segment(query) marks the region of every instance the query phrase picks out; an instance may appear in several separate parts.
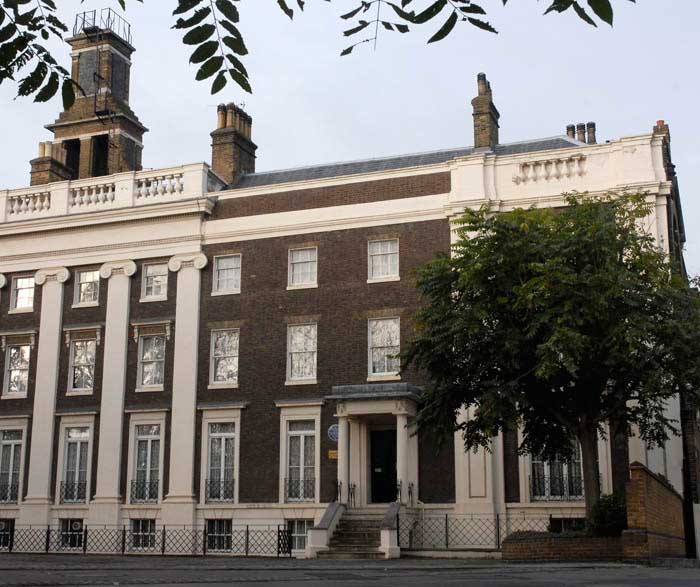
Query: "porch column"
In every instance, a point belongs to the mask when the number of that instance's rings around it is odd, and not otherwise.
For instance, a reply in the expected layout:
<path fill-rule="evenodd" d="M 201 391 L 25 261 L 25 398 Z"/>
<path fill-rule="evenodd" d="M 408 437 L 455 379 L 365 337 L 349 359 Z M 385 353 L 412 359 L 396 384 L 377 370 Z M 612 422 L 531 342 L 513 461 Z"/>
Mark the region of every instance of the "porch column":
<path fill-rule="evenodd" d="M 344 415 L 338 415 L 338 458 L 337 465 L 338 467 L 337 476 L 340 487 L 338 499 L 340 503 L 346 502 L 349 498 L 349 426 L 348 417 Z"/>
<path fill-rule="evenodd" d="M 36 363 L 36 378 L 32 419 L 31 443 L 27 493 L 20 517 L 20 524 L 48 524 L 50 505 L 52 501 L 51 486 L 55 415 L 61 337 L 64 284 L 70 277 L 69 270 L 63 267 L 38 270 L 35 276 L 35 285 L 42 286 L 39 340 Z"/>
<path fill-rule="evenodd" d="M 190 525 L 194 523 L 195 508 L 194 491 L 194 478 L 198 352 L 201 286 L 201 271 L 207 264 L 207 257 L 200 253 L 192 253 L 173 256 L 169 262 L 169 269 L 177 274 L 177 287 L 172 405 L 169 490 L 164 502 L 164 520 L 165 524 Z"/>
<path fill-rule="evenodd" d="M 401 487 L 401 493 L 397 496 L 400 503 L 404 502 L 404 495 L 407 495 L 408 487 L 408 478 L 409 474 L 408 467 L 408 453 L 409 445 L 408 416 L 404 413 L 396 414 L 397 426 L 397 449 L 396 453 L 397 457 L 397 487 Z"/>
<path fill-rule="evenodd" d="M 136 273 L 136 264 L 130 260 L 104 263 L 100 269 L 100 277 L 109 281 L 106 305 L 106 321 L 104 341 L 104 362 L 100 410 L 98 456 L 96 479 L 96 493 L 91 505 L 89 523 L 94 524 L 116 525 L 120 524 L 120 482 L 122 447 L 122 438 L 126 381 L 131 277 Z"/>

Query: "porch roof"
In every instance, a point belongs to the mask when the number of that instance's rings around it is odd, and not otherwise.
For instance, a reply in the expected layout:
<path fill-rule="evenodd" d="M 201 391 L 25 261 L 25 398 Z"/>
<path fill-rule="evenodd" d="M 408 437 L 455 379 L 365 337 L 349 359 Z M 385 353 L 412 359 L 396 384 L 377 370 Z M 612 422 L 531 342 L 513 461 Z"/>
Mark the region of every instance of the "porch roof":
<path fill-rule="evenodd" d="M 423 389 L 413 384 L 402 382 L 394 382 L 390 383 L 372 383 L 353 385 L 347 385 L 333 386 L 331 395 L 326 396 L 326 399 L 345 401 L 376 399 L 376 400 L 387 399 L 410 399 L 418 401 L 422 393 Z"/>

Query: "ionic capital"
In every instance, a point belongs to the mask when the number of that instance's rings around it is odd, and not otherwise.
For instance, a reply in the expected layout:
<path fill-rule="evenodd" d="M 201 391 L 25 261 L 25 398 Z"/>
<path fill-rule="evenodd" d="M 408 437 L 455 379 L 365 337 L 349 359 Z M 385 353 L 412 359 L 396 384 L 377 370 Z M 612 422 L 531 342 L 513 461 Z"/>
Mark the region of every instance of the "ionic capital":
<path fill-rule="evenodd" d="M 198 270 L 201 270 L 205 268 L 208 262 L 207 256 L 202 253 L 190 253 L 188 254 L 179 254 L 172 257 L 168 263 L 169 270 L 173 272 L 177 272 L 184 267 L 192 267 Z"/>
<path fill-rule="evenodd" d="M 56 267 L 52 268 L 41 269 L 36 272 L 35 277 L 35 281 L 36 285 L 43 285 L 47 282 L 56 281 L 61 284 L 65 283 L 70 277 L 70 271 L 65 267 Z"/>
<path fill-rule="evenodd" d="M 112 261 L 103 264 L 100 269 L 100 276 L 104 279 L 108 279 L 114 275 L 125 275 L 129 278 L 135 274 L 137 267 L 133 260 L 123 260 L 121 261 Z"/>

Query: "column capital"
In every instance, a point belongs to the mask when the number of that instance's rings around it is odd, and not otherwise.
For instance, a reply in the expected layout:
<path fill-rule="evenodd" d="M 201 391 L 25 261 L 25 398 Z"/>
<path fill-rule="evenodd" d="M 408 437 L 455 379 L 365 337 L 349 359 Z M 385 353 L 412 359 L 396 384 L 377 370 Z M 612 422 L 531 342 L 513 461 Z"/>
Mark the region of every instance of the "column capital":
<path fill-rule="evenodd" d="M 168 263 L 169 270 L 173 272 L 177 272 L 184 267 L 193 267 L 198 270 L 201 270 L 205 268 L 208 262 L 207 256 L 202 253 L 189 253 L 187 254 L 179 254 L 172 257 Z"/>
<path fill-rule="evenodd" d="M 121 274 L 131 277 L 135 274 L 137 267 L 133 260 L 123 260 L 121 261 L 112 261 L 103 264 L 100 269 L 100 276 L 104 279 L 108 279 L 114 275 Z"/>
<path fill-rule="evenodd" d="M 56 281 L 61 284 L 65 283 L 70 277 L 70 273 L 68 269 L 64 267 L 56 267 L 52 268 L 41 269 L 36 272 L 35 277 L 35 283 L 40 286 L 47 282 Z"/>
<path fill-rule="evenodd" d="M 0 273 L 0 289 L 2 289 L 7 283 L 7 279 L 4 274 Z"/>

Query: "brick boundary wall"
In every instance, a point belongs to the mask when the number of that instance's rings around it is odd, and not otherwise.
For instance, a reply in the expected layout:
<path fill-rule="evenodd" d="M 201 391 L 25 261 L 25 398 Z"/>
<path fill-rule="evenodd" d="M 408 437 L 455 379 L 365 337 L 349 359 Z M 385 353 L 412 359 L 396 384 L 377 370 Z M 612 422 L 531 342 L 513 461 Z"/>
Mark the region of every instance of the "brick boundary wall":
<path fill-rule="evenodd" d="M 627 519 L 628 529 L 623 532 L 621 537 L 599 537 L 571 534 L 556 534 L 540 532 L 517 532 L 507 537 L 502 543 L 502 559 L 507 560 L 646 560 L 662 557 L 684 557 L 686 553 L 683 511 L 683 499 L 665 479 L 653 473 L 642 464 L 635 462 L 629 466 L 629 479 L 626 485 Z"/>

